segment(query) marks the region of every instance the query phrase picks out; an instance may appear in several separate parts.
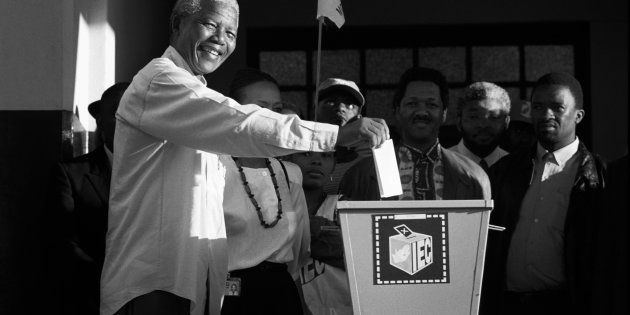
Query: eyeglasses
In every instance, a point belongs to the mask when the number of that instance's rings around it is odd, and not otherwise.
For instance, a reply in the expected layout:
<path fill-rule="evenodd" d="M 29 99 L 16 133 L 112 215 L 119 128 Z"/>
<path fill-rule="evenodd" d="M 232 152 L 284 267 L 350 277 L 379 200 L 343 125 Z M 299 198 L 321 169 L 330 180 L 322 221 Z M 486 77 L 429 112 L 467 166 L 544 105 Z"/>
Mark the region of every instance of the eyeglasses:
<path fill-rule="evenodd" d="M 359 107 L 355 104 L 342 102 L 330 100 L 331 101 L 326 101 L 322 104 L 326 107 L 330 107 L 331 108 L 339 106 L 343 107 L 346 109 L 351 110 Z"/>

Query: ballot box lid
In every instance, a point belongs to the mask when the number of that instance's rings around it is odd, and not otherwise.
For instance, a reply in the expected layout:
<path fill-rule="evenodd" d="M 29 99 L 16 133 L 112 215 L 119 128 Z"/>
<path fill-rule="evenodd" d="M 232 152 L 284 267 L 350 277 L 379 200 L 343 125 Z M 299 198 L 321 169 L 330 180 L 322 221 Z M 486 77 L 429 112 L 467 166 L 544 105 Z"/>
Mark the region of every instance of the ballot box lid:
<path fill-rule="evenodd" d="M 354 314 L 477 314 L 481 295 L 481 285 L 490 213 L 493 207 L 493 200 L 420 200 L 416 201 L 339 201 L 337 206 L 343 239 L 345 258 Z M 422 234 L 421 239 L 413 236 Z"/>
<path fill-rule="evenodd" d="M 477 211 L 491 210 L 494 204 L 493 200 L 394 200 L 372 201 L 346 201 L 342 200 L 337 202 L 337 207 L 339 211 L 346 210 L 350 211 L 355 210 L 364 210 L 368 209 L 379 210 L 388 210 L 393 208 L 398 209 L 421 209 L 425 210 L 440 209 L 449 209 L 454 211 L 458 210 Z"/>

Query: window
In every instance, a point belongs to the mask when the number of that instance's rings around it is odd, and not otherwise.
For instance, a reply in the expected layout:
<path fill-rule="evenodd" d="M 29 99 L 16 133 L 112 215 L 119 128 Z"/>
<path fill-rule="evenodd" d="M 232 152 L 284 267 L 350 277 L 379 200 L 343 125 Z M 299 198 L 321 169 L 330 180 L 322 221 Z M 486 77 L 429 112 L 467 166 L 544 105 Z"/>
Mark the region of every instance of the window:
<path fill-rule="evenodd" d="M 373 117 L 383 117 L 391 124 L 395 123 L 393 119 L 392 100 L 395 87 L 400 75 L 411 66 L 424 66 L 438 69 L 444 73 L 450 85 L 449 115 L 446 124 L 454 124 L 456 113 L 454 109 L 463 88 L 472 82 L 487 81 L 496 83 L 505 88 L 513 99 L 529 99 L 532 85 L 541 75 L 553 71 L 565 72 L 575 75 L 584 87 L 585 107 L 588 113 L 590 96 L 589 90 L 588 23 L 536 23 L 532 24 L 496 24 L 488 25 L 359 27 L 345 26 L 340 30 L 330 29 L 323 32 L 321 80 L 334 75 L 357 82 L 366 98 L 366 115 Z M 316 69 L 316 27 L 310 28 L 277 28 L 251 29 L 247 31 L 248 65 L 268 72 L 278 80 L 285 100 L 300 105 L 309 118 L 313 116 L 312 104 Z M 589 114 L 578 131 L 583 141 L 590 144 L 591 132 Z"/>

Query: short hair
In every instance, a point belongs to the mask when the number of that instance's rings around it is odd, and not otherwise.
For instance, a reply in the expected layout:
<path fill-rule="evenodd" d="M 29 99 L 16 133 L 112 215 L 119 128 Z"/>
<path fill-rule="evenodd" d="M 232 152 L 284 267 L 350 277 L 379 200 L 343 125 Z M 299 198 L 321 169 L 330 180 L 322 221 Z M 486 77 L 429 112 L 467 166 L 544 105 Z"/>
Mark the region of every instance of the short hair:
<path fill-rule="evenodd" d="M 565 73 L 548 73 L 539 78 L 534 85 L 531 95 L 532 97 L 537 89 L 543 86 L 560 85 L 558 86 L 566 87 L 571 93 L 575 99 L 577 109 L 583 109 L 583 93 L 581 85 L 577 79 L 573 76 L 569 74 Z"/>
<path fill-rule="evenodd" d="M 463 94 L 458 103 L 457 108 L 457 113 L 460 115 L 467 102 L 474 101 L 479 101 L 492 99 L 498 101 L 501 105 L 504 112 L 509 115 L 511 107 L 511 104 L 509 96 L 506 90 L 493 83 L 487 82 L 475 82 L 464 89 Z"/>
<path fill-rule="evenodd" d="M 439 87 L 441 100 L 443 104 L 443 108 L 447 108 L 449 100 L 449 94 L 448 85 L 445 76 L 439 71 L 434 69 L 422 67 L 414 67 L 405 71 L 401 77 L 396 90 L 393 101 L 393 105 L 394 109 L 400 106 L 400 103 L 406 91 L 408 83 L 416 81 L 426 81 L 434 83 Z"/>
<path fill-rule="evenodd" d="M 194 14 L 198 12 L 202 9 L 202 0 L 177 0 L 172 10 L 170 18 L 170 26 L 171 32 L 176 27 L 180 20 L 186 17 Z M 234 4 L 238 15 L 239 9 L 238 4 L 236 0 L 211 0 L 211 2 L 218 2 L 229 3 Z"/>
<path fill-rule="evenodd" d="M 260 70 L 252 68 L 244 68 L 237 71 L 229 87 L 228 96 L 234 99 L 238 99 L 240 90 L 245 87 L 258 82 L 268 82 L 272 83 L 277 86 L 279 86 L 278 81 L 269 74 Z"/>

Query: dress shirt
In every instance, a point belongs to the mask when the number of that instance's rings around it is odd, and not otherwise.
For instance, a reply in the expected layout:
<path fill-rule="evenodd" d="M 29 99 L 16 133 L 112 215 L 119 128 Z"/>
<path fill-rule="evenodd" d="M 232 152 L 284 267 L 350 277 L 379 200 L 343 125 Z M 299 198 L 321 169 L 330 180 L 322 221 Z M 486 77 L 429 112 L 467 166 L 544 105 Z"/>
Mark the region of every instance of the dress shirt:
<path fill-rule="evenodd" d="M 202 314 L 207 298 L 210 314 L 219 314 L 227 271 L 227 244 L 222 204 L 225 185 L 225 169 L 218 159 L 218 153 L 240 156 L 273 156 L 290 154 L 298 150 L 329 151 L 334 149 L 338 126 L 302 121 L 296 116 L 282 115 L 254 105 L 241 106 L 231 99 L 206 87 L 204 76 L 195 76 L 181 56 L 173 47 L 168 47 L 162 57 L 154 59 L 135 76 L 122 98 L 116 116 L 117 120 L 113 163 L 105 263 L 101 277 L 101 315 L 111 315 L 132 299 L 155 290 L 162 290 L 190 300 L 192 314 Z"/>
<path fill-rule="evenodd" d="M 490 154 L 485 157 L 479 157 L 465 146 L 463 138 L 458 144 L 448 149 L 459 153 L 472 160 L 479 165 L 482 159 L 486 161 L 489 167 L 490 167 L 503 157 L 509 154 L 509 153 L 497 146 Z"/>
<path fill-rule="evenodd" d="M 514 231 L 508 252 L 506 271 L 508 291 L 527 292 L 559 289 L 565 284 L 564 255 L 564 229 L 571 191 L 578 167 L 578 151 L 579 140 L 577 139 L 570 144 L 553 152 L 548 152 L 538 144 L 537 157 L 534 162 L 534 171 L 532 177 L 532 182 L 526 193 L 521 206 L 519 218 Z"/>
<path fill-rule="evenodd" d="M 283 169 L 277 159 L 270 159 L 271 163 L 279 189 L 282 207 L 282 217 L 274 227 L 266 228 L 262 226 L 256 211 L 244 188 L 241 176 L 235 163 L 230 156 L 221 156 L 220 160 L 226 166 L 226 187 L 223 204 L 228 242 L 228 270 L 233 271 L 253 267 L 265 261 L 280 263 L 287 263 L 289 273 L 297 279 L 299 268 L 306 263 L 309 258 L 310 234 L 309 230 L 308 213 L 302 185 L 302 175 L 298 166 L 289 162 L 283 162 L 291 185 L 287 184 Z M 243 167 L 246 179 L 253 195 L 259 205 L 266 224 L 275 221 L 278 209 L 278 202 L 271 177 L 267 168 L 251 168 Z"/>

